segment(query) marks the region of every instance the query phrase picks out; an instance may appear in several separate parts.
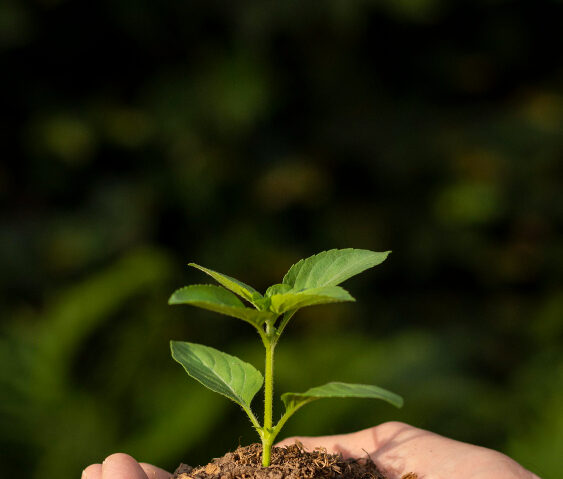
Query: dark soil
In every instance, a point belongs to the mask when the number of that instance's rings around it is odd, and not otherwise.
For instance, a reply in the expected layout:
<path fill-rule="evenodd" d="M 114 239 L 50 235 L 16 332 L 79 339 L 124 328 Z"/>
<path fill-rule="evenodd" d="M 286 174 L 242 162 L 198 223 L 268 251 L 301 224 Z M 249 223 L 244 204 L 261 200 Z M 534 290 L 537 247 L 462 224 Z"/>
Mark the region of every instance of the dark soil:
<path fill-rule="evenodd" d="M 236 451 L 227 453 L 224 457 L 215 459 L 207 465 L 195 468 L 182 464 L 176 469 L 173 479 L 387 479 L 368 456 L 364 459 L 343 459 L 341 455 L 328 454 L 325 450 L 319 449 L 309 452 L 304 450 L 300 444 L 280 448 L 272 447 L 271 464 L 268 468 L 261 467 L 261 454 L 262 448 L 260 444 L 253 444 L 245 447 L 239 447 Z M 409 479 L 417 479 L 415 474 L 405 476 Z"/>

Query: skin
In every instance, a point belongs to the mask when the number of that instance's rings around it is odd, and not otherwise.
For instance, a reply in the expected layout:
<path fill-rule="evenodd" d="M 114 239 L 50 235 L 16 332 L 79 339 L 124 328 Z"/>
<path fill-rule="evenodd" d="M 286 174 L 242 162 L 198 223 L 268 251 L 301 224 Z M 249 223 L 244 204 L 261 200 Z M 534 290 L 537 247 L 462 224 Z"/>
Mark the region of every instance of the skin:
<path fill-rule="evenodd" d="M 316 437 L 295 437 L 286 439 L 277 446 L 293 444 L 297 439 L 308 451 L 318 447 L 324 448 L 330 453 L 340 453 L 345 457 L 365 457 L 367 453 L 377 465 L 388 475 L 389 479 L 398 479 L 410 472 L 415 472 L 419 479 L 539 479 L 539 477 L 524 468 L 508 457 L 496 451 L 460 442 L 399 422 L 388 422 L 377 426 L 350 434 Z M 114 454 L 105 459 L 103 464 L 93 464 L 84 470 L 82 479 L 168 479 L 172 476 L 165 471 L 152 465 L 137 462 L 131 457 L 125 454 Z"/>
<path fill-rule="evenodd" d="M 102 464 L 92 464 L 85 469 L 82 474 L 82 479 L 169 479 L 171 474 L 159 468 L 149 464 L 143 463 L 139 463 L 129 455 L 121 453 L 117 453 L 109 456 L 104 460 Z"/>

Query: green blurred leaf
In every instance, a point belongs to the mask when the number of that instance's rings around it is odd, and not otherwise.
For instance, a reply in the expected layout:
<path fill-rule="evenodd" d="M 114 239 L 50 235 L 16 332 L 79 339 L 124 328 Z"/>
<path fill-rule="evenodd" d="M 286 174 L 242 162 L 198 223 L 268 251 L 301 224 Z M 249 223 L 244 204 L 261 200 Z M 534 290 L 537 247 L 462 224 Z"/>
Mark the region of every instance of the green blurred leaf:
<path fill-rule="evenodd" d="M 211 285 L 191 285 L 179 289 L 173 293 L 168 302 L 170 305 L 177 304 L 187 304 L 241 319 L 251 324 L 257 328 L 266 321 L 276 317 L 273 313 L 265 311 L 260 311 L 246 307 L 234 294 L 219 286 Z"/>
<path fill-rule="evenodd" d="M 98 139 L 92 126 L 87 119 L 75 117 L 71 115 L 58 115 L 56 116 L 48 117 L 41 122 L 39 126 L 39 138 L 41 138 L 43 147 L 47 151 L 66 163 L 79 165 L 88 161 L 94 152 Z"/>
<path fill-rule="evenodd" d="M 154 380 L 151 396 L 144 399 L 151 404 L 144 413 L 148 419 L 139 424 L 125 437 L 116 445 L 116 449 L 126 451 L 135 457 L 142 457 L 145 461 L 164 466 L 167 462 L 176 465 L 178 459 L 197 444 L 211 439 L 215 427 L 223 420 L 230 404 L 219 396 L 211 395 L 204 388 L 196 388 L 188 381 L 179 381 L 166 376 Z M 166 403 L 166 412 L 161 410 Z"/>
<path fill-rule="evenodd" d="M 434 206 L 435 212 L 438 218 L 445 223 L 458 224 L 484 224 L 497 219 L 502 211 L 502 198 L 498 186 L 494 184 L 490 184 L 479 182 L 463 182 L 451 185 L 448 185 L 437 195 Z"/>
<path fill-rule="evenodd" d="M 187 342 L 171 341 L 171 352 L 174 359 L 181 364 L 189 375 L 211 390 L 227 397 L 248 411 L 253 398 L 262 386 L 264 380 L 262 374 L 250 364 L 243 361 L 236 357 L 227 354 L 207 346 Z"/>
<path fill-rule="evenodd" d="M 86 280 L 75 282 L 72 286 L 58 292 L 48 304 L 41 322 L 36 325 L 33 335 L 33 340 L 36 344 L 29 352 L 35 358 L 32 360 L 33 380 L 26 381 L 28 387 L 34 390 L 33 396 L 37 398 L 49 392 L 58 396 L 64 392 L 62 384 L 66 382 L 66 376 L 73 363 L 73 356 L 96 329 L 109 321 L 113 315 L 128 302 L 155 288 L 168 276 L 170 267 L 168 257 L 159 250 L 139 247 L 101 271 L 91 274 Z"/>
<path fill-rule="evenodd" d="M 223 286 L 243 298 L 254 304 L 256 300 L 262 298 L 262 295 L 252 287 L 234 278 L 193 263 L 189 263 L 189 265 L 204 272 L 212 277 Z"/>
<path fill-rule="evenodd" d="M 276 313 L 281 314 L 287 311 L 301 308 L 307 306 L 317 305 L 337 302 L 354 301 L 356 300 L 343 288 L 336 286 L 329 287 L 313 288 L 295 293 L 291 291 L 281 294 L 275 294 L 270 297 L 271 302 L 270 309 Z"/>
<path fill-rule="evenodd" d="M 349 248 L 339 250 L 335 249 L 323 252 L 302 260 L 292 266 L 283 279 L 283 284 L 289 284 L 296 291 L 308 288 L 314 288 L 328 286 L 335 286 L 351 277 L 383 262 L 390 252 L 376 252 L 365 250 Z"/>

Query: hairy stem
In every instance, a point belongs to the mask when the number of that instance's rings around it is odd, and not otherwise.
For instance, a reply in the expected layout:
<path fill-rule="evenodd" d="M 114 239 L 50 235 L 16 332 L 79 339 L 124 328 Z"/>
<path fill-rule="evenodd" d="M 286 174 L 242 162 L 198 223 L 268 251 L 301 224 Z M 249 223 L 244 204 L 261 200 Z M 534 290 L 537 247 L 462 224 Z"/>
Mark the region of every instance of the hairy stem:
<path fill-rule="evenodd" d="M 274 359 L 273 355 L 274 349 L 270 343 L 266 349 L 265 378 L 264 415 L 264 428 L 269 432 L 272 427 L 273 405 L 273 359 Z"/>
<path fill-rule="evenodd" d="M 265 343 L 266 354 L 265 363 L 265 372 L 264 377 L 265 381 L 264 392 L 264 418 L 262 440 L 263 449 L 262 458 L 262 466 L 267 468 L 270 464 L 271 449 L 274 438 L 272 433 L 273 401 L 273 397 L 274 381 L 273 377 L 274 363 L 274 355 L 275 343 L 271 340 L 273 325 L 268 323 L 266 326 L 266 336 L 268 339 Z"/>
<path fill-rule="evenodd" d="M 262 429 L 256 417 L 250 408 L 247 408 L 243 407 L 243 409 L 249 418 L 253 426 L 258 433 L 260 436 L 261 434 Z"/>

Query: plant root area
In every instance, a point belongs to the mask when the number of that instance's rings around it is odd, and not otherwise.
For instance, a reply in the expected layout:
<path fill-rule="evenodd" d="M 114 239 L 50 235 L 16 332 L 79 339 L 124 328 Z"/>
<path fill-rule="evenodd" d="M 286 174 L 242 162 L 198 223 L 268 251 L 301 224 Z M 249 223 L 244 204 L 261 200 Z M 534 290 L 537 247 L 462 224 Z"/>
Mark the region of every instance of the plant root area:
<path fill-rule="evenodd" d="M 227 453 L 224 457 L 213 459 L 208 465 L 195 468 L 182 463 L 174 473 L 173 479 L 343 479 L 387 479 L 370 458 L 356 459 L 343 459 L 341 455 L 330 454 L 320 448 L 310 452 L 304 450 L 299 443 L 285 447 L 272 447 L 271 465 L 265 469 L 261 464 L 261 456 L 262 448 L 260 444 L 253 444 L 249 446 L 239 447 L 236 451 Z M 416 474 L 410 473 L 402 479 L 417 479 Z"/>

